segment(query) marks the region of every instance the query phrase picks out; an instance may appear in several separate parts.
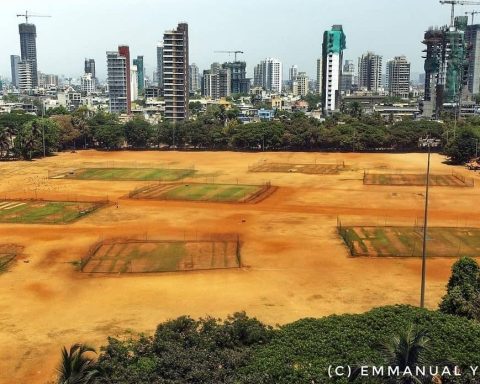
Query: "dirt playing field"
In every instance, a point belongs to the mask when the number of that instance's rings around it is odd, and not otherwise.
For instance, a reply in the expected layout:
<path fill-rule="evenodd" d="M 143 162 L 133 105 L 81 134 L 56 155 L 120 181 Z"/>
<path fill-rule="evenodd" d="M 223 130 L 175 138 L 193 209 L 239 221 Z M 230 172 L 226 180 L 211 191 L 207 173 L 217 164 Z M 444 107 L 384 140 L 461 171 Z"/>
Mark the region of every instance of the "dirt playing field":
<path fill-rule="evenodd" d="M 425 172 L 426 154 L 364 154 L 185 152 L 85 152 L 69 153 L 31 162 L 0 162 L 0 198 L 15 201 L 35 197 L 60 201 L 85 201 L 108 198 L 113 203 L 73 223 L 61 225 L 1 223 L 0 228 L 0 243 L 25 247 L 21 255 L 0 278 L 0 383 L 45 383 L 54 378 L 54 369 L 59 360 L 61 346 L 84 341 L 98 347 L 106 342 L 107 335 L 122 335 L 128 330 L 152 332 L 159 322 L 182 315 L 224 317 L 232 312 L 242 310 L 272 325 L 294 321 L 302 317 L 361 312 L 377 306 L 400 303 L 419 305 L 421 262 L 418 258 L 393 259 L 387 258 L 350 257 L 348 249 L 337 233 L 337 217 L 353 225 L 409 225 L 423 219 L 424 187 L 411 186 L 363 185 L 364 169 L 379 172 L 419 174 Z M 140 237 L 181 239 L 227 233 L 239 234 L 242 240 L 242 268 L 222 270 L 155 274 L 90 274 L 78 272 L 78 262 L 97 241 L 110 238 Z M 134 162 L 138 167 L 153 168 L 167 164 L 170 168 L 189 169 L 193 166 L 197 173 L 190 181 L 258 185 L 269 181 L 279 189 L 258 204 L 242 204 L 128 199 L 128 193 L 149 184 L 143 181 L 49 179 L 47 174 L 64 169 L 88 168 L 109 162 L 127 167 Z M 480 188 L 477 182 L 474 188 L 438 187 L 431 190 L 430 220 L 431 226 L 480 227 L 480 205 L 475 203 Z M 350 168 L 337 175 L 310 175 L 290 172 L 260 173 L 248 172 L 248 166 L 265 160 L 276 163 L 348 164 Z M 444 292 L 454 258 L 428 259 L 426 301 L 429 308 L 436 308 Z M 453 168 L 461 175 L 480 178 L 471 171 L 443 164 L 443 156 L 432 155 L 432 174 L 450 174 Z"/>

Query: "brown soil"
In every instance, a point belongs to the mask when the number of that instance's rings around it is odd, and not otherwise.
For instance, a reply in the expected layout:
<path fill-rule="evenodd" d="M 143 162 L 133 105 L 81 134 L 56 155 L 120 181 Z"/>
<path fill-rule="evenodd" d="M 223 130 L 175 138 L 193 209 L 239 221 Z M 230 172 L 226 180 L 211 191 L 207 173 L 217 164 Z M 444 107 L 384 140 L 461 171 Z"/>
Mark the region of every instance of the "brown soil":
<path fill-rule="evenodd" d="M 423 187 L 372 186 L 363 184 L 363 169 L 394 173 L 398 168 L 412 174 L 425 172 L 426 156 L 422 154 L 251 153 L 113 152 L 80 151 L 36 161 L 3 163 L 0 168 L 0 198 L 35 198 L 83 201 L 107 197 L 115 203 L 69 225 L 0 224 L 0 243 L 24 246 L 28 260 L 16 262 L 10 271 L 0 276 L 0 373 L 0 383 L 44 383 L 53 379 L 62 346 L 77 342 L 91 343 L 97 347 L 105 343 L 108 335 L 122 334 L 127 328 L 151 333 L 159 322 L 182 315 L 223 317 L 235 311 L 243 310 L 269 324 L 286 323 L 303 317 L 362 312 L 377 306 L 400 303 L 417 305 L 419 301 L 420 279 L 420 260 L 352 258 L 336 230 L 337 216 L 350 223 L 368 224 L 411 225 L 423 215 Z M 80 260 L 93 244 L 103 239 L 147 236 L 177 239 L 236 232 L 241 235 L 244 269 L 163 274 L 94 276 L 77 272 L 72 262 Z M 80 168 L 108 162 L 127 167 L 133 163 L 172 164 L 179 168 L 193 166 L 203 175 L 215 175 L 215 182 L 223 183 L 260 184 L 268 180 L 279 189 L 258 204 L 233 204 L 119 199 L 146 183 L 129 181 L 121 182 L 48 179 L 48 171 Z M 472 203 L 478 198 L 478 187 L 470 188 L 436 188 L 431 190 L 430 225 L 480 227 L 480 205 Z M 338 175 L 311 175 L 296 173 L 248 173 L 248 166 L 264 160 L 280 163 L 347 163 L 352 168 Z M 431 308 L 436 308 L 444 290 L 454 258 L 428 260 L 426 303 Z M 453 168 L 442 163 L 444 157 L 432 155 L 432 173 L 449 174 Z M 458 173 L 478 179 L 472 172 L 457 168 Z"/>

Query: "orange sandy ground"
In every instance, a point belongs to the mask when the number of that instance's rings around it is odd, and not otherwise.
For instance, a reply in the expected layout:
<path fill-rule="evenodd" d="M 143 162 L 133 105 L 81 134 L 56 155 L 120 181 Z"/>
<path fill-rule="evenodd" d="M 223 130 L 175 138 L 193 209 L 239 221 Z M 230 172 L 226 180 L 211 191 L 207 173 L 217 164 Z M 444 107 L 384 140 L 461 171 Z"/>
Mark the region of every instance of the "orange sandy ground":
<path fill-rule="evenodd" d="M 412 225 L 416 219 L 422 220 L 423 187 L 363 186 L 363 170 L 423 172 L 426 162 L 425 154 L 365 154 L 182 152 L 85 152 L 63 153 L 51 158 L 29 162 L 0 163 L 0 197 L 90 198 L 108 198 L 119 203 L 119 207 L 112 205 L 69 225 L 0 224 L 0 243 L 15 243 L 25 246 L 25 254 L 9 272 L 0 276 L 0 383 L 43 383 L 53 380 L 61 346 L 77 342 L 91 343 L 97 347 L 105 343 L 107 335 L 122 335 L 127 330 L 153 332 L 159 322 L 185 314 L 197 317 L 209 314 L 220 318 L 241 309 L 269 324 L 288 323 L 303 317 L 366 311 L 373 307 L 399 303 L 417 305 L 419 300 L 420 260 L 351 258 L 336 231 L 337 215 L 344 223 Z M 224 232 L 240 234 L 244 242 L 242 253 L 246 267 L 240 270 L 230 270 L 168 274 L 91 276 L 76 272 L 70 261 L 78 260 L 98 238 L 135 235 L 175 239 Z M 46 179 L 47 171 L 96 165 L 104 166 L 107 161 L 119 166 L 166 165 L 183 168 L 193 164 L 202 176 L 194 180 L 233 183 L 259 183 L 269 180 L 280 188 L 269 198 L 257 204 L 230 204 L 127 200 L 121 197 L 147 183 Z M 473 188 L 436 187 L 431 189 L 431 225 L 480 226 L 480 205 L 475 203 L 479 189 Z M 311 175 L 280 173 L 247 173 L 247 166 L 263 159 L 275 162 L 324 163 L 343 161 L 354 168 L 339 175 Z M 436 309 L 449 276 L 452 259 L 435 259 L 428 262 L 426 305 Z M 443 156 L 432 155 L 432 173 L 448 173 L 453 168 L 442 163 Z M 479 179 L 473 172 L 457 167 L 459 173 Z"/>

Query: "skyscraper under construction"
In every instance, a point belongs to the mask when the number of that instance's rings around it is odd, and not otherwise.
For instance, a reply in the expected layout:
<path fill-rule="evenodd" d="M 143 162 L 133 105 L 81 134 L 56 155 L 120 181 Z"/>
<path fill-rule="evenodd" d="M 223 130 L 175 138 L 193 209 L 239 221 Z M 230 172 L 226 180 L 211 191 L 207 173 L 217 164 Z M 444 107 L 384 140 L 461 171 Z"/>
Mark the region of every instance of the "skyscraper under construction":
<path fill-rule="evenodd" d="M 425 33 L 425 37 L 423 42 L 426 46 L 425 53 L 425 93 L 423 109 L 423 115 L 428 117 L 439 118 L 445 104 L 452 104 L 456 109 L 460 103 L 464 87 L 467 83 L 468 73 L 468 55 L 466 38 L 466 34 L 468 18 L 465 16 L 455 18 L 454 25 L 449 27 L 445 26 L 441 28 L 431 28 Z"/>

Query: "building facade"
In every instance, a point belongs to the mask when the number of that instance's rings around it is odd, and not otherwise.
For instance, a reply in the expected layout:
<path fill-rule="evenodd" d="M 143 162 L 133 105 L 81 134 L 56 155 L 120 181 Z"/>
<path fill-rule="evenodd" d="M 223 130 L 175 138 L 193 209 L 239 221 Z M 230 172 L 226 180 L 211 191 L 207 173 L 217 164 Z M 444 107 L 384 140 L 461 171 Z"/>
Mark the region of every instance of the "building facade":
<path fill-rule="evenodd" d="M 136 82 L 137 85 L 135 89 L 137 90 L 137 96 L 134 100 L 138 99 L 138 95 L 142 94 L 144 93 L 145 83 L 144 61 L 144 57 L 142 56 L 137 56 L 137 58 L 133 60 L 133 65 L 135 65 L 137 69 L 136 76 L 137 77 Z M 132 90 L 133 92 L 133 87 Z"/>
<path fill-rule="evenodd" d="M 93 75 L 90 77 L 95 78 L 96 78 L 96 74 L 95 61 L 94 59 L 87 59 L 86 57 L 84 64 L 84 72 L 85 74 L 89 74 Z"/>
<path fill-rule="evenodd" d="M 423 116 L 439 119 L 445 103 L 457 105 L 458 106 L 461 100 L 464 85 L 468 83 L 468 47 L 466 41 L 466 34 L 468 19 L 466 16 L 455 17 L 454 25 L 449 27 L 435 28 L 430 28 L 425 34 L 423 43 L 425 46 L 425 62 L 424 66 L 425 70 L 425 88 L 423 106 Z"/>
<path fill-rule="evenodd" d="M 393 97 L 408 98 L 410 93 L 410 63 L 405 56 L 398 56 L 393 59 L 388 61 L 386 66 L 387 84 L 389 95 Z"/>
<path fill-rule="evenodd" d="M 367 52 L 358 59 L 358 75 L 359 81 L 358 85 L 360 89 L 362 89 L 374 92 L 378 92 L 381 87 L 382 83 L 382 56 L 376 54 L 372 52 Z"/>
<path fill-rule="evenodd" d="M 25 92 L 30 90 L 33 88 L 32 71 L 32 65 L 31 61 L 20 61 L 18 65 L 18 88 L 21 92 Z"/>
<path fill-rule="evenodd" d="M 351 92 L 353 88 L 354 82 L 355 70 L 355 66 L 352 60 L 346 60 L 344 65 L 343 66 L 341 81 L 341 91 L 343 94 L 347 94 Z"/>
<path fill-rule="evenodd" d="M 163 48 L 163 79 L 165 106 L 165 119 L 172 121 L 183 121 L 188 120 L 189 92 L 189 49 L 188 24 L 184 23 L 179 23 L 177 28 L 164 33 Z"/>
<path fill-rule="evenodd" d="M 81 78 L 81 90 L 83 94 L 89 95 L 95 92 L 96 88 L 96 81 L 92 74 L 90 73 L 85 73 Z"/>
<path fill-rule="evenodd" d="M 296 95 L 301 96 L 306 96 L 309 92 L 309 78 L 305 72 L 300 72 L 296 75 L 296 79 L 295 81 L 297 84 L 297 91 Z"/>
<path fill-rule="evenodd" d="M 467 84 L 469 92 L 473 95 L 480 94 L 480 24 L 467 26 L 466 32 L 466 36 L 467 46 L 469 47 L 468 56 L 468 77 Z"/>
<path fill-rule="evenodd" d="M 131 110 L 131 104 L 130 63 L 129 46 L 120 46 L 117 51 L 113 51 L 107 52 L 107 77 L 109 100 L 109 111 L 112 113 L 125 113 L 130 114 Z"/>
<path fill-rule="evenodd" d="M 282 84 L 283 80 L 282 71 L 282 63 L 278 59 L 272 58 L 267 58 L 257 65 L 254 70 L 254 78 L 255 86 L 259 86 L 264 88 L 267 92 L 282 93 Z"/>
<path fill-rule="evenodd" d="M 202 95 L 211 99 L 216 100 L 227 97 L 231 95 L 231 72 L 229 68 L 223 68 L 219 67 L 218 63 L 211 64 L 211 69 L 203 71 L 202 91 Z"/>
<path fill-rule="evenodd" d="M 32 88 L 36 88 L 38 85 L 37 55 L 36 42 L 36 28 L 34 24 L 21 23 L 23 24 L 19 24 L 20 43 L 21 53 L 21 60 L 25 62 L 29 62 L 29 65 L 31 73 L 31 80 Z"/>
<path fill-rule="evenodd" d="M 156 57 L 157 55 L 157 71 L 156 69 L 157 77 L 157 81 L 158 85 L 162 90 L 163 88 L 163 43 L 159 43 L 157 46 Z"/>
<path fill-rule="evenodd" d="M 231 77 L 231 94 L 248 94 L 250 91 L 250 80 L 246 74 L 246 62 L 242 61 L 237 61 L 233 62 L 226 62 L 221 66 L 225 69 L 229 69 Z"/>
<path fill-rule="evenodd" d="M 316 93 L 317 95 L 321 95 L 323 86 L 322 87 L 323 82 L 322 69 L 323 71 L 322 64 L 322 59 L 320 58 L 319 57 L 316 61 Z"/>
<path fill-rule="evenodd" d="M 340 91 L 343 57 L 343 52 L 346 47 L 346 38 L 341 25 L 334 25 L 332 29 L 324 32 L 322 48 L 322 77 L 323 113 L 328 116 L 332 114 L 340 109 L 341 96 Z"/>
<path fill-rule="evenodd" d="M 12 55 L 10 56 L 11 68 L 11 73 L 12 83 L 17 89 L 19 86 L 19 64 L 21 60 L 20 56 L 16 55 Z"/>
<path fill-rule="evenodd" d="M 189 79 L 190 91 L 191 93 L 195 93 L 199 91 L 201 89 L 200 76 L 199 70 L 198 66 L 194 63 L 192 63 L 189 67 Z"/>

